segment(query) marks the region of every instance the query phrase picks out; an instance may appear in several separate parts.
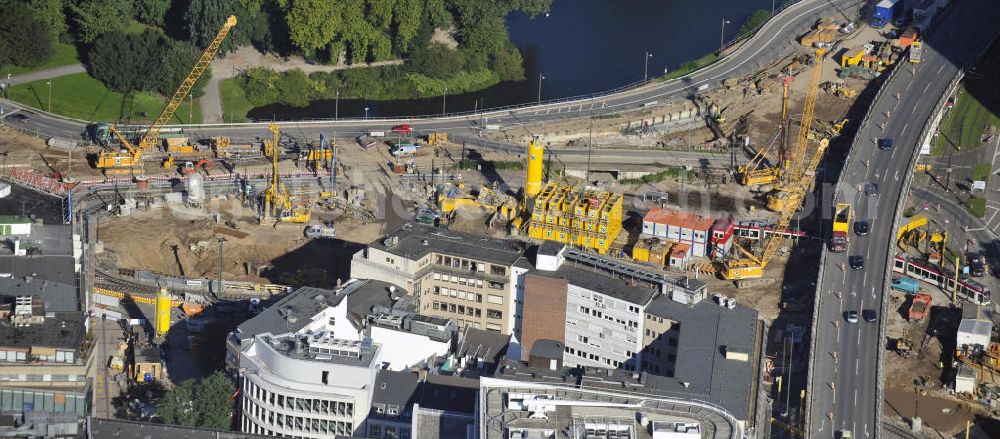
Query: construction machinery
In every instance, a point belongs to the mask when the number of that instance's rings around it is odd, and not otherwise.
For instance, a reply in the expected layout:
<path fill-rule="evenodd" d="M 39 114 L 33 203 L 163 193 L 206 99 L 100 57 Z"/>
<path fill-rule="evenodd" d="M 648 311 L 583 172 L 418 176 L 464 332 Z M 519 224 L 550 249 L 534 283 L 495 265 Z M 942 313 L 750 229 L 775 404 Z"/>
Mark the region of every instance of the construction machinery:
<path fill-rule="evenodd" d="M 775 183 L 779 178 L 781 170 L 779 166 L 763 166 L 766 149 L 760 149 L 746 165 L 738 168 L 738 172 L 740 176 L 741 182 L 744 186 L 766 185 Z M 783 75 L 781 124 L 779 128 L 778 136 L 781 161 L 780 165 L 786 164 L 783 157 L 786 153 L 786 131 L 788 123 L 787 115 L 789 90 L 793 79 L 791 75 Z"/>
<path fill-rule="evenodd" d="M 186 161 L 183 166 L 179 170 L 182 175 L 188 175 L 193 174 L 202 170 L 208 171 L 214 168 L 215 162 L 211 160 L 207 159 L 203 159 L 196 162 L 190 161 Z"/>
<path fill-rule="evenodd" d="M 815 27 L 815 28 L 800 38 L 800 44 L 807 47 L 822 47 L 831 44 L 836 38 L 839 26 L 836 22 L 828 20 L 820 20 Z"/>
<path fill-rule="evenodd" d="M 913 41 L 909 47 L 909 54 L 908 58 L 910 63 L 921 63 L 922 59 L 923 50 L 921 41 Z"/>
<path fill-rule="evenodd" d="M 237 23 L 237 17 L 229 16 L 211 43 L 205 49 L 187 76 L 181 83 L 161 113 L 149 127 L 135 146 L 116 130 L 113 124 L 108 125 L 108 130 L 113 133 L 122 143 L 117 151 L 103 151 L 98 154 L 96 163 L 97 167 L 111 173 L 133 173 L 138 166 L 140 174 L 143 154 L 151 148 L 155 147 L 159 139 L 160 130 L 167 124 L 214 58 L 221 44 L 225 39 L 230 31 Z"/>
<path fill-rule="evenodd" d="M 274 139 L 264 141 L 265 155 L 272 159 L 272 165 L 271 180 L 267 188 L 262 195 L 263 207 L 262 211 L 266 220 L 272 220 L 276 222 L 305 223 L 311 219 L 311 211 L 306 207 L 292 207 L 291 199 L 284 184 L 280 181 L 278 165 L 280 130 L 278 125 L 272 122 L 267 126 Z"/>
<path fill-rule="evenodd" d="M 831 237 L 828 249 L 832 252 L 843 252 L 847 250 L 849 242 L 849 230 L 852 219 L 852 205 L 844 203 L 838 203 L 835 208 Z"/>
<path fill-rule="evenodd" d="M 333 173 L 333 167 L 332 167 L 335 145 L 331 146 L 324 135 L 320 134 L 320 143 L 317 145 L 310 144 L 308 149 L 307 158 L 307 166 L 312 169 L 315 175 L 318 176 L 320 171 L 323 167 L 327 167 Z"/>
<path fill-rule="evenodd" d="M 805 153 L 809 142 L 809 134 L 814 114 L 819 88 L 825 49 L 818 49 L 806 98 L 799 131 L 796 139 L 795 148 L 789 160 L 789 164 L 782 176 L 782 182 L 776 193 L 768 197 L 768 208 L 776 208 L 779 213 L 775 230 L 784 230 L 788 228 L 792 218 L 801 205 L 804 197 L 812 187 L 815 171 L 829 143 L 828 139 L 821 139 L 815 151 L 807 158 Z M 762 277 L 765 268 L 783 244 L 784 235 L 775 233 L 763 240 L 759 255 L 738 244 L 734 245 L 744 257 L 728 259 L 724 264 L 723 277 L 728 280 L 736 280 Z"/>
<path fill-rule="evenodd" d="M 444 144 L 448 143 L 448 134 L 445 132 L 432 132 L 427 135 L 427 143 L 432 146 Z"/>
<path fill-rule="evenodd" d="M 858 92 L 850 87 L 847 87 L 843 80 L 838 80 L 836 81 L 830 81 L 823 84 L 823 88 L 827 93 L 835 96 L 841 98 L 851 99 L 857 96 Z"/>

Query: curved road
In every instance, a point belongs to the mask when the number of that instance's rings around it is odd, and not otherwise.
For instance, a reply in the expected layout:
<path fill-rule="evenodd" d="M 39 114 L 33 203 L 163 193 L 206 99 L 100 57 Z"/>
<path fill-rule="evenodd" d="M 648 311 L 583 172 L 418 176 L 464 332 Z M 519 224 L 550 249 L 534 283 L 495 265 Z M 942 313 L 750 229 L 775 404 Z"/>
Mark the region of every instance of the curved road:
<path fill-rule="evenodd" d="M 420 119 L 418 128 L 422 131 L 446 131 L 450 133 L 472 135 L 480 117 L 487 117 L 490 124 L 509 126 L 527 123 L 536 123 L 588 116 L 590 111 L 622 111 L 638 109 L 645 103 L 656 101 L 662 104 L 674 98 L 692 95 L 701 87 L 713 87 L 725 79 L 746 75 L 775 60 L 787 49 L 822 16 L 843 15 L 843 11 L 859 4 L 862 0 L 802 0 L 783 11 L 763 26 L 756 35 L 724 59 L 698 72 L 680 79 L 655 83 L 618 93 L 575 101 L 553 103 L 508 110 L 491 111 L 473 116 L 463 115 Z M 335 130 L 340 134 L 356 135 L 371 130 L 384 130 L 406 119 L 380 120 L 347 119 L 339 121 L 293 122 L 281 123 L 287 135 L 315 138 L 322 132 L 329 133 Z M 32 113 L 28 119 L 18 122 L 23 129 L 45 136 L 74 140 L 80 139 L 85 127 L 81 122 L 45 115 L 8 101 L 3 101 L 8 110 L 19 108 Z M 265 124 L 227 124 L 180 127 L 193 136 L 207 137 L 225 135 L 240 141 L 267 135 Z"/>
<path fill-rule="evenodd" d="M 887 263 L 893 249 L 895 235 L 892 227 L 901 193 L 925 124 L 960 68 L 969 63 L 992 35 L 1000 13 L 993 0 L 961 0 L 942 12 L 926 40 L 924 60 L 914 71 L 908 64 L 885 84 L 883 94 L 870 108 L 870 120 L 858 130 L 859 140 L 841 174 L 837 202 L 852 203 L 856 220 L 869 219 L 872 223 L 868 236 L 852 236 L 848 253 L 826 254 L 817 291 L 818 306 L 813 374 L 810 378 L 811 387 L 808 437 L 823 438 L 840 437 L 835 434 L 842 430 L 851 431 L 856 439 L 875 436 L 880 413 L 878 363 L 882 341 L 878 338 L 884 305 L 884 293 L 887 289 Z M 879 321 L 848 324 L 844 318 L 845 311 L 879 310 Z M 875 198 L 867 198 L 854 189 L 870 181 L 880 184 L 880 194 Z M 850 255 L 865 256 L 865 268 L 852 271 L 847 260 Z M 872 139 L 889 138 L 894 139 L 894 149 L 887 151 L 879 150 Z"/>

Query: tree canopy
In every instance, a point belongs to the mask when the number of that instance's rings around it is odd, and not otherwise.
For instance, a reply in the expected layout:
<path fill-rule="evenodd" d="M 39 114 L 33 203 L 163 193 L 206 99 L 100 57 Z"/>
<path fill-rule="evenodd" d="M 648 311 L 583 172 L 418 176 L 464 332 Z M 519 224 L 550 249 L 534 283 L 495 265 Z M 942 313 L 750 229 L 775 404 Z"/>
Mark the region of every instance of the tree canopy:
<path fill-rule="evenodd" d="M 128 33 L 118 30 L 103 34 L 95 40 L 88 54 L 90 74 L 113 90 L 121 92 L 140 91 L 156 91 L 169 97 L 189 72 L 200 52 L 188 43 L 172 40 L 160 31 L 155 29 L 148 29 L 140 33 Z M 199 95 L 210 72 L 206 72 L 196 85 L 192 93 Z"/>
<path fill-rule="evenodd" d="M 15 0 L 0 0 L 0 10 L 4 11 L 0 16 L 0 65 L 34 66 L 43 63 L 54 51 L 54 37 L 45 26 L 43 20 L 23 2 Z"/>
<path fill-rule="evenodd" d="M 231 426 L 234 407 L 233 402 L 229 400 L 235 391 L 235 387 L 231 379 L 222 372 L 217 372 L 198 381 L 188 380 L 168 391 L 161 400 L 158 413 L 166 424 L 190 426 L 223 430 L 228 430 Z"/>

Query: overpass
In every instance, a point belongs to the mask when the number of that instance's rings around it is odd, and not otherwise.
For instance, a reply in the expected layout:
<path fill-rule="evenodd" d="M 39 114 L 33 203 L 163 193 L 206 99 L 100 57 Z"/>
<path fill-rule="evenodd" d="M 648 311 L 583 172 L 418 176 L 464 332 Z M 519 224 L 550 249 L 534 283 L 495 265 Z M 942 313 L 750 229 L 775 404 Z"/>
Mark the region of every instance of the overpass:
<path fill-rule="evenodd" d="M 850 203 L 854 206 L 856 219 L 870 219 L 872 228 L 867 236 L 853 236 L 848 252 L 836 254 L 823 251 L 817 283 L 807 394 L 806 438 L 840 437 L 836 433 L 844 429 L 860 439 L 880 435 L 884 379 L 884 336 L 889 302 L 885 300 L 891 279 L 889 260 L 893 255 L 894 233 L 900 217 L 902 204 L 921 145 L 927 137 L 931 120 L 955 86 L 962 70 L 970 66 L 997 35 L 995 24 L 1000 17 L 1000 11 L 991 0 L 961 0 L 942 11 L 925 41 L 923 62 L 914 66 L 900 62 L 882 85 L 857 133 L 831 200 L 824 195 L 821 203 L 828 211 L 832 201 Z M 844 312 L 878 309 L 877 323 L 847 323 Z M 855 189 L 867 182 L 876 182 L 881 189 L 877 198 L 867 197 Z M 863 255 L 866 262 L 864 270 L 847 269 L 849 255 Z M 886 151 L 875 148 L 875 138 L 893 138 L 894 149 Z"/>

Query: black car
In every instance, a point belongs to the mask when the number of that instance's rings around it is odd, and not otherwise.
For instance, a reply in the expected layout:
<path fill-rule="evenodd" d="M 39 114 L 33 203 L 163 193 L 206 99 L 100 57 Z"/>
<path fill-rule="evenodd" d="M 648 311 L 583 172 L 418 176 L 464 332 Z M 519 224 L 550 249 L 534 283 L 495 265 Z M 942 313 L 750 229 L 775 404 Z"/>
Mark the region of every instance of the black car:
<path fill-rule="evenodd" d="M 860 255 L 854 255 L 849 257 L 849 263 L 851 268 L 855 270 L 864 269 L 864 257 Z"/>
<path fill-rule="evenodd" d="M 865 195 L 869 197 L 877 196 L 879 187 L 877 183 L 873 182 L 865 183 L 864 189 Z"/>
<path fill-rule="evenodd" d="M 876 322 L 877 316 L 876 311 L 873 309 L 867 309 L 862 311 L 862 315 L 865 321 L 872 323 Z"/>
<path fill-rule="evenodd" d="M 855 221 L 855 233 L 860 236 L 866 236 L 869 231 L 869 223 L 866 219 L 861 221 Z"/>
<path fill-rule="evenodd" d="M 878 140 L 878 145 L 879 149 L 886 150 L 891 150 L 893 146 L 893 142 L 892 139 L 888 138 L 883 138 Z"/>

